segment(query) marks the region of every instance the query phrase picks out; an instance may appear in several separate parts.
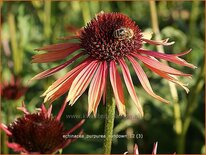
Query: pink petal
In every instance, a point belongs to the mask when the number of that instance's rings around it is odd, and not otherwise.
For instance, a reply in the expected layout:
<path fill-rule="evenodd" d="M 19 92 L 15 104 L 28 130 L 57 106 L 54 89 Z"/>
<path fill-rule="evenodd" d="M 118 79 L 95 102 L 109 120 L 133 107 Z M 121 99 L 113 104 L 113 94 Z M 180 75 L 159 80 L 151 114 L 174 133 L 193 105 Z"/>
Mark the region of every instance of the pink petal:
<path fill-rule="evenodd" d="M 108 76 L 108 69 L 106 69 L 105 76 L 106 81 L 105 81 L 103 93 L 103 104 L 104 106 L 106 102 L 106 98 L 107 86 L 107 82 L 108 78 L 107 80 Z M 105 69 L 107 67 L 108 68 L 106 63 Z"/>
<path fill-rule="evenodd" d="M 143 50 L 141 49 L 139 50 L 138 51 L 138 52 L 149 55 L 150 56 L 151 56 L 162 59 L 178 64 L 183 65 L 181 66 L 186 66 L 192 68 L 198 68 L 192 64 L 191 64 L 180 58 L 175 54 L 165 54 L 157 52 L 147 50 Z M 181 56 L 186 54 L 190 52 L 191 50 L 191 49 L 187 51 L 179 54 L 177 55 L 181 55 Z"/>
<path fill-rule="evenodd" d="M 191 76 L 191 74 L 186 74 L 179 71 L 175 69 L 170 67 L 167 65 L 160 62 L 149 57 L 145 56 L 135 53 L 133 54 L 131 55 L 133 55 L 146 64 L 152 67 L 167 73 L 180 76 Z"/>
<path fill-rule="evenodd" d="M 59 84 L 63 83 L 67 78 L 75 72 L 79 70 L 80 69 L 85 68 L 88 64 L 92 62 L 93 61 L 89 58 L 86 58 L 86 59 L 82 61 L 79 65 L 70 71 L 64 76 L 60 78 L 56 81 L 48 88 L 51 88 L 47 90 L 50 91 L 48 90 L 52 89 L 56 88 Z"/>
<path fill-rule="evenodd" d="M 0 122 L 0 127 L 8 136 L 12 136 L 12 134 L 8 129 L 8 128 L 5 124 L 1 123 Z"/>
<path fill-rule="evenodd" d="M 104 69 L 103 73 L 104 71 L 103 75 L 104 79 L 103 80 L 103 85 L 102 83 L 103 87 L 103 105 L 105 105 L 106 99 L 106 87 L 107 83 L 108 69 L 107 63 L 104 63 Z M 96 117 L 96 115 L 98 105 L 96 104 L 94 107 L 94 113 Z"/>
<path fill-rule="evenodd" d="M 44 102 L 50 101 L 50 102 L 55 100 L 62 95 L 68 91 L 73 81 L 78 74 L 92 61 L 89 59 L 84 60 L 80 65 L 79 65 L 75 68 L 69 72 L 64 76 L 61 78 L 60 78 L 56 81 L 46 90 L 42 96 L 45 96 L 45 98 Z"/>
<path fill-rule="evenodd" d="M 175 43 L 174 41 L 172 42 L 168 42 L 169 40 L 169 38 L 162 40 L 157 41 L 153 40 L 149 40 L 149 39 L 142 38 L 142 41 L 146 41 L 144 42 L 155 45 L 162 45 L 167 46 L 171 45 Z"/>
<path fill-rule="evenodd" d="M 149 94 L 155 98 L 163 102 L 168 103 L 170 102 L 166 100 L 155 94 L 152 89 L 149 81 L 147 77 L 147 76 L 142 68 L 134 58 L 130 56 L 128 56 L 128 58 L 132 64 L 133 67 L 139 79 L 139 80 L 143 87 L 147 92 Z"/>
<path fill-rule="evenodd" d="M 152 155 L 156 155 L 157 151 L 157 147 L 158 143 L 159 142 L 154 143 L 152 154 Z"/>
<path fill-rule="evenodd" d="M 66 57 L 79 49 L 80 49 L 80 46 L 75 46 L 68 49 L 66 49 L 59 51 L 54 51 L 47 53 L 35 55 L 32 58 L 32 63 L 44 63 L 60 60 L 66 58 Z"/>
<path fill-rule="evenodd" d="M 67 104 L 66 99 L 63 104 L 56 117 L 56 120 L 60 120 L 63 113 L 65 109 Z"/>
<path fill-rule="evenodd" d="M 55 88 L 49 91 L 42 95 L 46 96 L 45 97 L 44 102 L 50 101 L 49 102 L 51 103 L 58 98 L 64 94 L 68 91 L 72 84 L 72 83 L 76 77 L 81 71 L 83 68 L 78 70 L 72 74 L 64 81 Z"/>
<path fill-rule="evenodd" d="M 26 151 L 26 149 L 22 146 L 16 143 L 7 143 L 7 146 L 12 149 L 16 152 L 21 152 L 28 153 L 28 151 Z"/>
<path fill-rule="evenodd" d="M 127 87 L 128 91 L 131 96 L 131 97 L 135 104 L 137 108 L 141 115 L 142 116 L 143 116 L 143 112 L 141 104 L 140 104 L 136 94 L 134 86 L 132 80 L 129 69 L 126 64 L 124 60 L 122 59 L 119 60 L 119 61 L 122 71 L 124 80 Z"/>
<path fill-rule="evenodd" d="M 86 89 L 88 86 L 95 72 L 98 67 L 98 62 L 99 61 L 95 60 L 93 61 L 80 72 L 74 80 L 69 91 L 68 95 L 66 100 L 71 102 L 69 104 L 69 105 L 73 105 L 75 102 L 82 94 Z"/>
<path fill-rule="evenodd" d="M 166 79 L 181 86 L 184 90 L 185 88 L 185 90 L 188 94 L 189 90 L 186 86 L 186 85 L 182 83 L 177 79 L 171 75 L 161 71 L 152 67 L 145 64 L 148 68 L 157 74 Z"/>
<path fill-rule="evenodd" d="M 126 116 L 126 112 L 124 102 L 124 97 L 122 85 L 120 76 L 117 70 L 116 66 L 116 62 L 114 60 L 110 62 L 110 80 L 113 90 L 115 99 L 119 113 L 119 115 L 121 115 Z M 108 104 L 110 103 L 105 103 Z"/>
<path fill-rule="evenodd" d="M 50 118 L 51 116 L 52 109 L 52 105 L 51 104 L 47 112 L 47 118 Z"/>
<path fill-rule="evenodd" d="M 89 104 L 88 111 L 88 116 L 90 115 L 93 110 L 95 116 L 96 116 L 97 108 L 101 99 L 104 89 L 106 80 L 106 75 L 107 65 L 105 60 L 104 62 L 102 62 L 99 66 L 99 67 L 96 72 L 92 80 L 89 88 L 88 99 L 88 106 Z"/>
<path fill-rule="evenodd" d="M 47 111 L 47 110 L 44 104 L 42 102 L 41 109 L 41 110 L 45 117 L 46 117 Z"/>
<path fill-rule="evenodd" d="M 60 51 L 65 50 L 75 47 L 79 47 L 80 49 L 79 45 L 81 44 L 77 43 L 61 43 L 57 44 L 47 45 L 40 48 L 34 50 L 40 51 L 42 50 L 45 51 L 49 52 Z"/>
<path fill-rule="evenodd" d="M 106 102 L 106 83 L 105 83 L 104 91 L 103 91 L 103 105 L 105 105 Z M 106 81 L 107 82 L 107 81 Z"/>
<path fill-rule="evenodd" d="M 44 71 L 40 73 L 33 77 L 30 81 L 35 80 L 36 80 L 40 79 L 45 78 L 52 75 L 57 72 L 64 68 L 72 63 L 81 56 L 84 54 L 82 53 L 80 53 L 78 54 L 71 59 L 62 64 L 52 68 Z"/>
<path fill-rule="evenodd" d="M 134 149 L 134 155 L 139 155 L 138 146 L 139 145 L 135 144 Z"/>

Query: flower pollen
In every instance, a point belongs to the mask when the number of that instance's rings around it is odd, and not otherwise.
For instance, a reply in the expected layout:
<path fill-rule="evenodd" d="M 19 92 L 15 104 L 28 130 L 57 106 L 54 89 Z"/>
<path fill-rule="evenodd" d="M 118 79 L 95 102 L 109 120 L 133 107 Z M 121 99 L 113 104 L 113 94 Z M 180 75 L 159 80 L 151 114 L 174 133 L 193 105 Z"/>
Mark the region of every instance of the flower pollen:
<path fill-rule="evenodd" d="M 92 57 L 99 60 L 107 60 L 105 61 L 117 60 L 120 58 L 124 57 L 132 52 L 141 48 L 142 44 L 142 42 L 141 37 L 142 37 L 140 29 L 138 27 L 132 19 L 125 15 L 120 13 L 100 13 L 95 16 L 97 17 L 90 21 L 92 22 L 87 24 L 87 26 L 82 29 L 80 33 L 81 46 L 85 51 L 87 53 Z"/>

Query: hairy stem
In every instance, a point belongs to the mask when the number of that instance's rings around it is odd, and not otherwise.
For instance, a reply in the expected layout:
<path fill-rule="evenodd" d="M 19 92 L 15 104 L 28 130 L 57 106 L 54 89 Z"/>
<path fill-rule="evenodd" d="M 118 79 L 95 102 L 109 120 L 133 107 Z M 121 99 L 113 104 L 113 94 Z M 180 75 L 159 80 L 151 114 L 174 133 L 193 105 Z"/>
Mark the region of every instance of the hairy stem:
<path fill-rule="evenodd" d="M 107 82 L 107 91 L 106 106 L 106 110 L 105 127 L 105 132 L 104 149 L 104 154 L 110 154 L 111 152 L 112 138 L 114 125 L 115 111 L 115 101 L 113 96 L 112 89 L 110 82 Z"/>

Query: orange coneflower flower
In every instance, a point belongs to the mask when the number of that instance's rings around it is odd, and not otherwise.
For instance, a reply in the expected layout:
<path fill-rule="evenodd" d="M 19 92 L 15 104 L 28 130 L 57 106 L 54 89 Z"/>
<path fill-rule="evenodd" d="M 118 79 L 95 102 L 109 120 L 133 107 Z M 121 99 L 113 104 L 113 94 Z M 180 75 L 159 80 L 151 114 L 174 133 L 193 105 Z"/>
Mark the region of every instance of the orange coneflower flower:
<path fill-rule="evenodd" d="M 71 134 L 76 130 L 82 126 L 84 122 L 84 120 L 81 121 L 71 129 L 67 131 L 64 127 L 62 122 L 61 124 L 60 120 L 61 116 L 65 107 L 66 106 L 62 106 L 62 107 L 57 116 L 58 117 L 53 117 L 51 112 L 52 110 L 52 106 L 47 110 L 44 105 L 43 103 L 41 107 L 36 113 L 29 113 L 25 107 L 24 103 L 23 106 L 18 108 L 20 110 L 24 112 L 24 116 L 17 119 L 14 122 L 10 123 L 7 127 L 4 123 L 0 123 L 0 128 L 4 130 L 5 132 L 9 137 L 11 141 L 7 143 L 8 147 L 13 149 L 16 152 L 31 154 L 35 153 L 40 154 L 51 154 L 56 152 L 61 149 L 62 149 L 67 146 L 78 138 L 76 135 L 76 137 L 68 138 L 67 135 Z M 81 130 L 78 134 L 78 135 L 82 135 L 83 130 Z"/>
<path fill-rule="evenodd" d="M 76 36 L 68 37 L 64 38 L 69 40 L 74 38 L 80 41 L 76 43 L 71 43 L 69 42 L 45 46 L 36 50 L 43 50 L 48 52 L 46 53 L 33 56 L 32 62 L 37 63 L 43 63 L 55 61 L 63 59 L 76 51 L 80 50 L 80 53 L 64 63 L 58 66 L 45 71 L 35 76 L 33 79 L 41 79 L 47 77 L 64 68 L 84 55 L 86 58 L 75 68 L 70 71 L 64 76 L 53 83 L 46 91 L 43 95 L 45 98 L 44 102 L 52 102 L 69 90 L 67 100 L 71 106 L 83 93 L 90 84 L 88 96 L 88 114 L 94 113 L 96 115 L 98 106 L 101 99 L 105 95 L 107 76 L 109 76 L 113 90 L 116 103 L 120 115 L 126 115 L 125 104 L 121 78 L 116 66 L 120 66 L 126 86 L 131 97 L 141 115 L 143 115 L 143 111 L 141 105 L 135 92 L 135 90 L 127 63 L 131 63 L 143 87 L 150 95 L 159 100 L 166 103 L 170 103 L 154 93 L 151 87 L 147 76 L 137 61 L 138 60 L 142 61 L 149 69 L 163 77 L 183 87 L 187 92 L 188 90 L 186 86 L 177 79 L 176 76 L 190 76 L 190 74 L 185 74 L 158 61 L 156 58 L 162 59 L 184 66 L 195 68 L 195 66 L 178 57 L 189 53 L 191 50 L 178 54 L 164 54 L 153 51 L 146 50 L 142 48 L 143 43 L 147 43 L 155 45 L 171 45 L 175 42 L 168 42 L 168 39 L 158 41 L 150 40 L 144 35 L 134 21 L 127 16 L 121 13 L 105 13 L 101 12 L 84 27 L 78 32 Z"/>

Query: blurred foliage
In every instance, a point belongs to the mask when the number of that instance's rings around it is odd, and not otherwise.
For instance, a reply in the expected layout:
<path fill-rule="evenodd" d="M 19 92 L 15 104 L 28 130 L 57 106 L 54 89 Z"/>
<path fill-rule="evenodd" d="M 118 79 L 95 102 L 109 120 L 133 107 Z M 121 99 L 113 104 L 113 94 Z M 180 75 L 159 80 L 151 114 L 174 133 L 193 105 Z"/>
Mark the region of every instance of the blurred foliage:
<path fill-rule="evenodd" d="M 128 118 L 117 118 L 115 121 L 115 134 L 125 135 L 126 134 L 143 134 L 143 138 L 124 138 L 114 139 L 112 149 L 112 153 L 118 153 L 122 154 L 132 148 L 135 142 L 139 147 L 140 153 L 150 153 L 154 142 L 158 141 L 158 153 L 177 153 L 177 141 L 182 141 L 184 153 L 205 153 L 205 132 L 204 89 L 205 85 L 204 80 L 205 73 L 204 50 L 205 19 L 204 8 L 204 2 L 195 1 L 160 1 L 156 2 L 158 14 L 159 25 L 162 37 L 166 38 L 168 37 L 176 42 L 173 46 L 165 47 L 165 53 L 178 53 L 193 48 L 192 52 L 183 58 L 199 67 L 194 70 L 171 64 L 170 65 L 193 75 L 192 79 L 181 78 L 184 82 L 189 84 L 190 93 L 186 94 L 183 89 L 177 87 L 181 114 L 181 119 L 183 126 L 183 130 L 179 138 L 176 134 L 173 127 L 175 122 L 173 104 L 167 105 L 163 104 L 149 96 L 145 92 L 141 86 L 134 72 L 131 70 L 132 77 L 136 86 L 136 92 L 144 108 L 145 118 L 139 118 L 134 110 L 134 105 L 129 103 L 131 100 L 128 95 L 124 95 L 128 98 L 127 110 Z M 15 108 L 24 100 L 29 110 L 32 111 L 44 101 L 40 96 L 54 80 L 60 77 L 76 65 L 75 63 L 51 77 L 41 80 L 28 83 L 29 79 L 38 73 L 46 69 L 55 66 L 61 62 L 46 64 L 30 64 L 32 55 L 37 53 L 34 49 L 44 45 L 58 42 L 60 41 L 56 38 L 73 34 L 74 30 L 82 27 L 101 10 L 108 12 L 121 12 L 132 18 L 142 30 L 151 30 L 151 21 L 149 5 L 148 1 L 115 2 L 105 1 L 86 1 L 82 2 L 78 1 L 49 1 L 5 2 L 1 5 L 1 57 L 1 69 L 2 81 L 8 80 L 13 75 L 20 77 L 25 85 L 29 86 L 29 89 L 23 98 L 16 101 L 9 101 L 2 99 L 2 122 L 7 124 L 21 115 Z M 62 152 L 64 153 L 102 153 L 102 149 L 103 139 L 91 139 L 80 139 L 73 143 Z M 78 122 L 81 118 L 67 118 L 72 115 L 83 116 L 87 116 L 87 92 L 71 107 L 67 107 L 62 120 L 67 128 L 71 127 Z M 172 100 L 169 88 L 167 81 L 145 69 L 155 92 L 168 100 Z M 104 118 L 87 118 L 84 128 L 85 135 L 104 135 Z M 59 111 L 65 95 L 53 103 L 54 109 L 54 116 Z M 101 103 L 98 110 L 99 117 L 105 113 L 105 108 Z M 154 46 L 150 46 L 146 45 L 146 48 L 156 50 Z M 10 149 L 8 153 L 13 153 Z"/>

